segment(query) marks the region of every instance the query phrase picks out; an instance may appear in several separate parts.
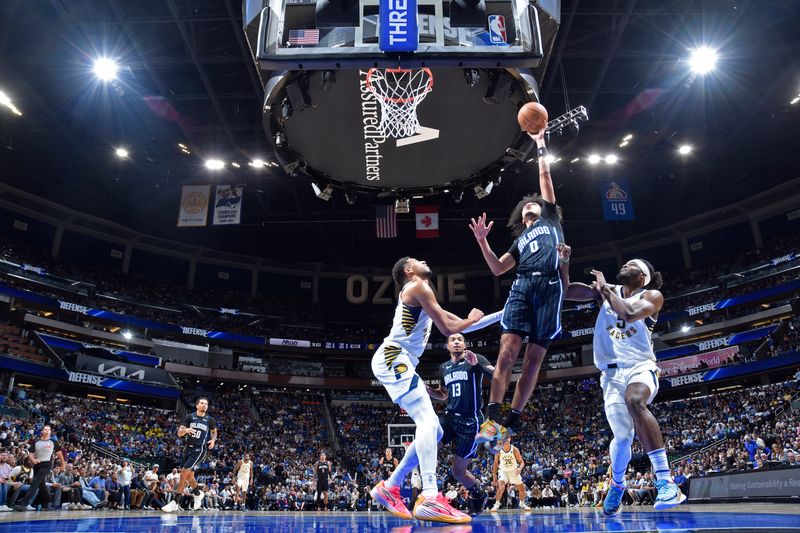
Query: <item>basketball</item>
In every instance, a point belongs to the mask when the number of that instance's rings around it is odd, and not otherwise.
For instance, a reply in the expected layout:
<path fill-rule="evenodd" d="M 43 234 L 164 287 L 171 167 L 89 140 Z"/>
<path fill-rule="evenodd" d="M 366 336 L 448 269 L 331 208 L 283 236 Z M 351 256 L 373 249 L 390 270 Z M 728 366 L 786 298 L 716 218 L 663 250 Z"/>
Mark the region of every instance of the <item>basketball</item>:
<path fill-rule="evenodd" d="M 518 122 L 522 130 L 531 133 L 537 133 L 542 129 L 546 128 L 548 119 L 548 113 L 544 106 L 537 102 L 528 102 L 519 109 L 518 116 Z"/>

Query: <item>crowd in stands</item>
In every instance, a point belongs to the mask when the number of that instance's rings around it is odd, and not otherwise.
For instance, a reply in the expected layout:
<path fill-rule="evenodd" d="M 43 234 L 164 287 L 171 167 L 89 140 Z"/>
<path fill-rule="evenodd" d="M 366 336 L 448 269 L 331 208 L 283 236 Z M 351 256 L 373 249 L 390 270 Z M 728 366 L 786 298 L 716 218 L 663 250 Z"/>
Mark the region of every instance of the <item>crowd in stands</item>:
<path fill-rule="evenodd" d="M 340 316 L 324 311 L 319 305 L 297 299 L 258 296 L 254 298 L 237 290 L 203 287 L 192 292 L 178 285 L 157 278 L 133 273 L 126 275 L 111 270 L 56 260 L 36 248 L 6 241 L 0 247 L 0 258 L 19 263 L 26 263 L 44 268 L 48 274 L 84 281 L 94 287 L 82 296 L 74 293 L 54 293 L 54 288 L 26 282 L 21 278 L 0 275 L 6 283 L 47 295 L 69 299 L 83 305 L 95 306 L 115 312 L 152 320 L 238 334 L 284 338 L 300 338 L 317 342 L 374 342 L 386 334 L 385 329 L 365 323 L 339 323 Z M 779 272 L 800 263 L 800 259 L 793 259 L 748 273 L 727 285 L 719 278 L 733 272 L 744 272 L 769 260 L 799 249 L 800 236 L 774 237 L 760 249 L 733 257 L 713 260 L 688 272 L 674 274 L 666 272 L 666 284 L 662 290 L 667 297 L 662 313 L 667 313 L 776 285 L 797 277 L 795 272 Z M 595 312 L 588 310 L 584 312 L 564 312 L 563 317 L 565 331 L 593 327 Z M 740 314 L 755 312 L 756 307 L 745 306 L 718 312 L 709 312 L 697 317 L 708 323 L 724 320 Z M 241 314 L 221 313 L 221 308 L 238 310 Z M 486 340 L 497 341 L 495 332 L 489 332 Z M 71 284 L 65 284 L 64 290 L 76 290 Z M 473 339 L 483 340 L 480 331 Z M 670 324 L 672 330 L 681 324 Z M 381 309 L 388 316 L 390 309 Z M 666 327 L 664 322 L 657 327 Z"/>
<path fill-rule="evenodd" d="M 184 388 L 184 404 L 191 410 L 198 395 L 210 397 L 210 414 L 218 420 L 218 445 L 196 472 L 205 492 L 205 508 L 232 508 L 232 468 L 245 452 L 251 453 L 255 467 L 255 483 L 246 500 L 249 509 L 296 510 L 315 509 L 315 467 L 319 452 L 326 451 L 335 465 L 329 505 L 334 509 L 365 510 L 372 506 L 367 490 L 384 476 L 379 462 L 387 443 L 387 423 L 411 422 L 378 395 L 340 394 L 331 409 L 331 427 L 325 413 L 326 397 L 312 392 L 249 390 L 242 385 L 212 390 Z M 28 421 L 3 417 L 0 421 L 0 509 L 11 507 L 27 489 L 26 445 L 34 440 L 44 419 L 52 426 L 66 462 L 49 479 L 50 494 L 35 501 L 64 509 L 107 508 L 157 508 L 178 497 L 174 467 L 182 446 L 175 431 L 181 419 L 176 412 L 30 390 L 16 400 L 30 409 L 33 418 Z M 800 465 L 800 410 L 790 410 L 800 391 L 800 381 L 789 381 L 703 397 L 655 404 L 651 407 L 661 426 L 670 457 L 683 457 L 676 465 L 680 481 L 717 472 Z M 608 450 L 611 434 L 603 415 L 602 398 L 596 379 L 547 385 L 537 390 L 524 417 L 523 431 L 513 438 L 526 464 L 521 477 L 526 487 L 525 501 L 532 506 L 588 506 L 600 503 L 607 489 Z M 645 453 L 635 447 L 629 475 L 628 504 L 644 504 L 653 502 L 653 485 Z M 440 451 L 440 478 L 443 490 L 458 505 L 466 505 L 465 496 L 448 473 L 449 448 Z M 482 451 L 469 468 L 493 496 L 491 468 L 492 456 Z M 522 495 L 510 490 L 504 505 L 517 506 Z M 341 448 L 330 440 L 331 428 Z M 716 442 L 716 447 L 690 455 Z"/>

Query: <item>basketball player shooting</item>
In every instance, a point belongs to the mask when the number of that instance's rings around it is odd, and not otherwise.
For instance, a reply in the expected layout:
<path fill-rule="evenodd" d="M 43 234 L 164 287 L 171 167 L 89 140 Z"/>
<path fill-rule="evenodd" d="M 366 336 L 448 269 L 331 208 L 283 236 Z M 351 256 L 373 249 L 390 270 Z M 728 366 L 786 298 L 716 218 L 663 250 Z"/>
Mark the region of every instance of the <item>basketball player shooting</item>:
<path fill-rule="evenodd" d="M 467 470 L 470 459 L 475 456 L 478 445 L 475 441 L 476 433 L 483 421 L 482 406 L 483 377 L 491 378 L 494 368 L 484 356 L 476 354 L 466 348 L 465 337 L 460 333 L 448 336 L 447 347 L 451 357 L 439 367 L 439 386 L 435 389 L 427 386 L 428 394 L 434 399 L 448 402 L 444 415 L 439 418 L 443 431 L 442 444 L 453 443 L 453 452 L 451 470 L 453 477 L 469 491 L 469 501 L 470 513 L 474 515 L 482 511 L 488 496 L 471 472 Z"/>
<path fill-rule="evenodd" d="M 176 495 L 181 496 L 187 483 L 192 488 L 194 496 L 193 510 L 198 510 L 202 504 L 203 492 L 195 478 L 194 472 L 202 462 L 207 451 L 214 448 L 217 437 L 216 422 L 214 418 L 207 415 L 209 403 L 207 398 L 201 396 L 196 403 L 196 412 L 186 415 L 178 429 L 177 435 L 185 441 L 181 459 L 182 467 Z M 161 509 L 167 512 L 173 512 L 179 509 L 177 501 L 174 500 Z"/>
<path fill-rule="evenodd" d="M 594 364 L 601 372 L 601 385 L 604 395 L 604 408 L 613 436 L 610 446 L 610 454 L 612 479 L 603 504 L 604 513 L 611 516 L 619 511 L 626 487 L 624 476 L 631 457 L 631 446 L 635 434 L 647 453 L 656 475 L 657 497 L 653 507 L 658 510 L 674 507 L 686 499 L 672 478 L 659 424 L 648 408 L 659 391 L 658 372 L 651 336 L 664 301 L 660 288 L 663 282 L 662 275 L 645 259 L 633 259 L 624 264 L 617 275 L 618 285 L 608 284 L 602 272 L 595 270 L 591 272 L 595 279 L 591 286 L 580 283 L 569 283 L 564 298 L 576 301 L 603 300 L 597 317 L 593 342 Z"/>
<path fill-rule="evenodd" d="M 560 318 L 563 288 L 561 279 L 559 250 L 564 242 L 561 211 L 557 204 L 547 156 L 544 128 L 536 134 L 529 134 L 538 146 L 539 179 L 541 194 L 526 195 L 514 208 L 507 224 L 515 239 L 510 249 L 498 258 L 486 240 L 494 222 L 487 223 L 486 213 L 472 220 L 470 226 L 491 271 L 497 277 L 517 266 L 517 273 L 504 308 L 501 323 L 502 330 L 499 353 L 493 376 L 486 420 L 482 425 L 476 439 L 479 443 L 495 441 L 492 453 L 498 453 L 497 444 L 503 442 L 508 434 L 518 430 L 522 411 L 530 398 L 537 383 L 540 368 L 550 344 L 561 332 Z M 525 337 L 528 338 L 521 374 L 512 399 L 510 412 L 501 423 L 501 405 L 509 385 L 512 371 Z"/>
<path fill-rule="evenodd" d="M 432 271 L 425 262 L 409 257 L 404 257 L 397 261 L 392 270 L 393 279 L 401 288 L 391 330 L 372 358 L 372 372 L 387 391 L 393 402 L 406 411 L 416 425 L 415 439 L 388 480 L 379 482 L 371 491 L 373 498 L 395 516 L 407 519 L 413 518 L 400 497 L 400 486 L 414 467 L 419 463 L 422 480 L 422 491 L 413 508 L 413 517 L 417 519 L 450 523 L 469 523 L 471 516 L 454 509 L 438 490 L 436 473 L 438 441 L 442 438 L 443 431 L 423 382 L 415 370 L 427 343 L 432 323 L 446 336 L 460 332 L 478 322 L 483 316 L 483 312 L 473 308 L 465 320 L 442 309 L 438 303 L 430 282 Z"/>

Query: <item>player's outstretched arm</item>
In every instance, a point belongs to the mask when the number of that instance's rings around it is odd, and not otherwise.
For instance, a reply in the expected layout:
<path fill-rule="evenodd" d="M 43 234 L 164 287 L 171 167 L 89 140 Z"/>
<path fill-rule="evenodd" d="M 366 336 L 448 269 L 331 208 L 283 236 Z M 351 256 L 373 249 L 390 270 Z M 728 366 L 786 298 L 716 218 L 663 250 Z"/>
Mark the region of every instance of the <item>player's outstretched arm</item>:
<path fill-rule="evenodd" d="M 478 243 L 485 260 L 494 276 L 499 276 L 508 271 L 515 266 L 516 262 L 512 256 L 508 253 L 503 254 L 499 259 L 495 254 L 488 243 L 487 237 L 493 225 L 493 220 L 486 225 L 487 219 L 486 213 L 482 213 L 477 220 L 473 218 L 469 226 L 473 233 Z"/>
<path fill-rule="evenodd" d="M 442 387 L 441 385 L 437 388 L 433 388 L 427 385 L 426 386 L 426 390 L 429 396 L 433 399 L 441 401 L 447 401 L 449 396 L 447 389 Z"/>
<path fill-rule="evenodd" d="M 591 272 L 596 278 L 596 285 L 599 291 L 619 317 L 628 322 L 639 320 L 656 315 L 662 308 L 664 301 L 662 293 L 657 290 L 645 290 L 642 297 L 633 302 L 628 302 L 618 296 L 606 282 L 603 272 L 592 270 Z"/>
<path fill-rule="evenodd" d="M 483 312 L 477 309 L 472 309 L 467 318 L 462 319 L 443 310 L 438 303 L 432 290 L 427 283 L 422 283 L 416 282 L 408 291 L 409 295 L 416 300 L 443 335 L 447 336 L 458 333 L 479 321 L 483 316 Z"/>
<path fill-rule="evenodd" d="M 539 175 L 539 180 L 541 196 L 545 201 L 551 204 L 556 204 L 556 199 L 550 171 L 550 164 L 547 159 L 547 155 L 545 138 L 545 129 L 536 134 L 529 133 L 529 136 L 536 142 L 538 155 Z"/>

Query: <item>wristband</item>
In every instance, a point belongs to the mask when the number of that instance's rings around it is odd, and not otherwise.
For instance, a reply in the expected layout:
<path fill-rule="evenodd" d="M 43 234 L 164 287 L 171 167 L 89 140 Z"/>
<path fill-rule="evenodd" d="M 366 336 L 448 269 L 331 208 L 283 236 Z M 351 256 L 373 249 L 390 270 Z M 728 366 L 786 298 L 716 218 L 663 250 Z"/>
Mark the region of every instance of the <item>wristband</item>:
<path fill-rule="evenodd" d="M 538 157 L 544 157 L 548 154 L 546 146 L 543 146 L 538 148 Z"/>

